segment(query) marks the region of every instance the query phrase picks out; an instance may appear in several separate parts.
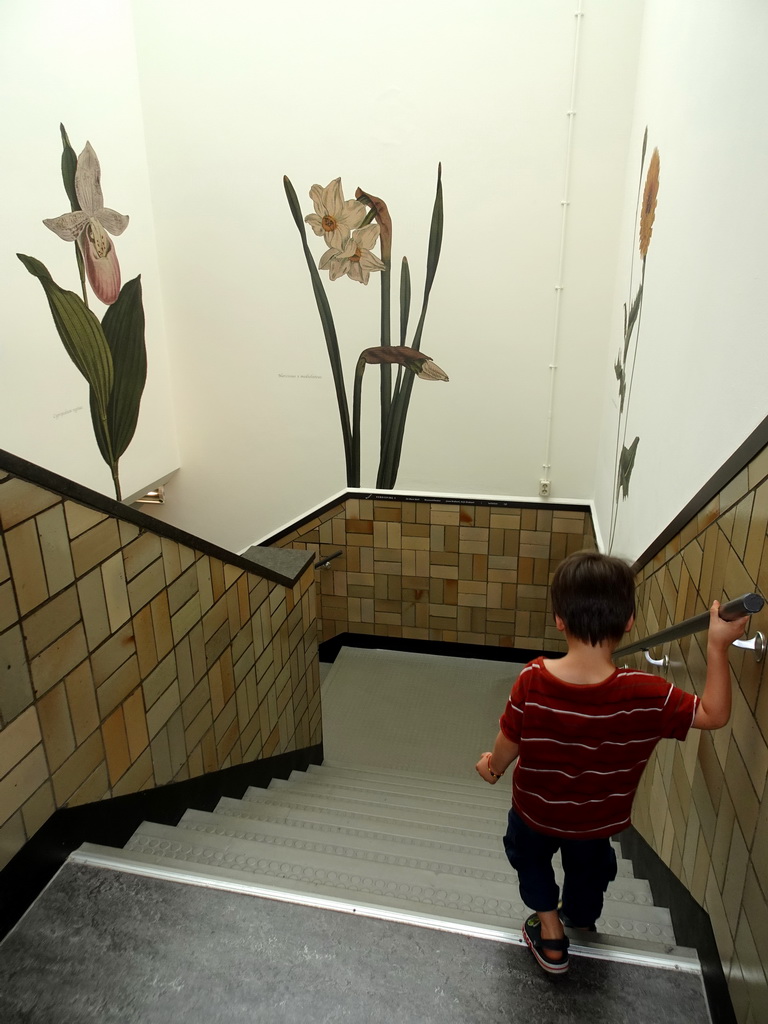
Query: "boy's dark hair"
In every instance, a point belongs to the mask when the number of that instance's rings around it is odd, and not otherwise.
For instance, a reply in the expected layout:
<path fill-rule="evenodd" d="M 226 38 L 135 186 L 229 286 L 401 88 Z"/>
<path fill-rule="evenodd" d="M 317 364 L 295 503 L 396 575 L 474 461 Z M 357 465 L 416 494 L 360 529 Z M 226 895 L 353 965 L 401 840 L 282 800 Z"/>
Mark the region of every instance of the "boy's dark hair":
<path fill-rule="evenodd" d="M 581 551 L 568 557 L 556 568 L 551 587 L 552 608 L 555 615 L 562 619 L 569 634 L 581 641 L 594 646 L 606 640 L 618 641 L 623 637 L 627 623 L 635 611 L 635 584 L 633 571 L 626 563 L 617 558 L 589 551 Z"/>

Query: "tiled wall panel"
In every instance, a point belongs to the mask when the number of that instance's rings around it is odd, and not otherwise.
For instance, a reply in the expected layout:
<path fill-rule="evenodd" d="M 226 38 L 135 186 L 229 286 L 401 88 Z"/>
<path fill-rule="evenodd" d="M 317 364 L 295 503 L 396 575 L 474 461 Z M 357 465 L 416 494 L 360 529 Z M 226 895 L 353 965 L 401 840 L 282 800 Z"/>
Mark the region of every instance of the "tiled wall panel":
<path fill-rule="evenodd" d="M 548 585 L 556 565 L 570 552 L 595 546 L 590 512 L 440 502 L 351 498 L 279 540 L 280 545 L 311 549 L 321 558 L 341 548 L 342 556 L 333 560 L 328 569 L 318 571 L 318 615 L 322 641 L 346 632 L 494 646 L 562 650 L 561 634 L 555 629 L 548 603 Z"/>
<path fill-rule="evenodd" d="M 693 730 L 685 744 L 663 743 L 646 771 L 636 802 L 634 820 L 639 830 L 710 915 L 739 1024 L 754 1024 L 768 1020 L 768 737 L 768 686 L 765 661 L 757 663 L 753 653 L 732 648 L 733 712 L 727 727 L 710 733 Z M 753 590 L 768 596 L 768 449 L 759 455 L 639 573 L 638 622 L 632 637 L 638 638 L 707 609 L 713 600 L 733 599 Z M 672 666 L 667 676 L 678 685 L 701 694 L 706 676 L 706 636 L 703 632 L 668 646 Z M 768 605 L 751 620 L 749 637 L 759 630 L 768 635 Z"/>
<path fill-rule="evenodd" d="M 321 742 L 321 733 L 314 597 L 314 570 L 310 568 L 291 590 L 209 556 L 103 514 L 0 471 L 0 868 L 57 808 L 129 793 Z"/>

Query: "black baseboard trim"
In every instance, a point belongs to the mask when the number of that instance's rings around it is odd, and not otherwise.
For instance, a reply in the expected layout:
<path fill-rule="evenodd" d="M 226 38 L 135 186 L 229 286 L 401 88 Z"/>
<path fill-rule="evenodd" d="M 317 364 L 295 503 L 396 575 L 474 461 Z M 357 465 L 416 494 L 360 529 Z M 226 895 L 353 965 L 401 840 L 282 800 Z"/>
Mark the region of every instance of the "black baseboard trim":
<path fill-rule="evenodd" d="M 56 811 L 0 873 L 0 940 L 10 931 L 72 852 L 85 842 L 121 848 L 144 820 L 175 826 L 187 809 L 212 810 L 222 796 L 240 798 L 249 786 L 267 787 L 273 778 L 287 778 L 293 770 L 304 770 L 311 764 L 321 764 L 323 759 L 322 744 L 209 773 L 189 780 L 136 793 Z"/>
<path fill-rule="evenodd" d="M 649 881 L 654 903 L 669 908 L 678 945 L 694 948 L 698 951 L 712 1024 L 737 1024 L 709 915 L 694 899 L 691 894 L 636 829 L 630 827 L 618 835 L 624 857 L 632 861 L 635 874 Z"/>
<path fill-rule="evenodd" d="M 542 655 L 548 658 L 561 657 L 564 652 L 478 645 L 473 644 L 438 641 L 345 632 L 319 644 L 319 661 L 326 663 L 333 663 L 342 647 L 397 651 L 454 657 L 517 663 L 526 663 Z"/>

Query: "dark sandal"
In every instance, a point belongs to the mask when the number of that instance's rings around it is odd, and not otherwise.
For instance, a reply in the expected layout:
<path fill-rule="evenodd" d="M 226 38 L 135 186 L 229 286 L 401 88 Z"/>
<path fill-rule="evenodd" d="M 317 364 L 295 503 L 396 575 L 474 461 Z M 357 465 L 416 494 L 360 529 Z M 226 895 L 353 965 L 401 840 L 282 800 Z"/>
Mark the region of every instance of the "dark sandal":
<path fill-rule="evenodd" d="M 560 911 L 559 915 L 564 927 L 586 932 L 591 933 L 596 933 L 597 929 L 595 924 L 587 926 L 576 925 L 573 921 Z"/>
<path fill-rule="evenodd" d="M 576 925 L 568 916 L 563 913 L 563 901 L 560 900 L 557 907 L 559 916 L 565 928 L 569 928 L 581 931 L 585 931 L 591 933 L 597 933 L 596 922 L 594 922 L 588 926 Z"/>
<path fill-rule="evenodd" d="M 538 916 L 534 914 L 525 921 L 523 928 L 523 936 L 532 953 L 540 966 L 545 972 L 556 975 L 561 975 L 567 972 L 569 967 L 568 949 L 569 941 L 567 937 L 560 939 L 542 939 L 541 934 L 541 924 Z M 550 959 L 546 954 L 546 950 L 563 952 L 562 958 L 557 960 Z"/>

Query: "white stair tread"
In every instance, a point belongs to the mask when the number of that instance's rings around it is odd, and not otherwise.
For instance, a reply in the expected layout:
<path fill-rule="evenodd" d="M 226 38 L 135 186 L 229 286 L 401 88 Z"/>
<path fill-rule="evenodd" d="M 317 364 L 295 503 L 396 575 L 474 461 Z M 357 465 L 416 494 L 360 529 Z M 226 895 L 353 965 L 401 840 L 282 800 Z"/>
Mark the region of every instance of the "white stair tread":
<path fill-rule="evenodd" d="M 351 834 L 364 833 L 410 844 L 417 842 L 423 845 L 459 849 L 494 857 L 503 856 L 499 835 L 470 833 L 411 822 L 404 822 L 370 813 L 341 814 L 338 810 L 319 807 L 308 802 L 294 807 L 283 804 L 222 798 L 213 813 L 236 817 L 244 821 L 263 822 L 289 822 L 306 827 L 314 827 Z"/>
<path fill-rule="evenodd" d="M 353 892 L 361 884 L 364 892 L 393 893 L 416 904 L 442 902 L 450 908 L 467 907 L 482 913 L 487 906 L 495 917 L 500 907 L 506 913 L 517 898 L 517 886 L 507 873 L 491 871 L 456 874 L 443 862 L 404 857 L 405 864 L 382 862 L 362 856 L 363 851 L 346 850 L 340 855 L 334 848 L 324 852 L 321 844 L 274 843 L 276 837 L 264 836 L 254 840 L 187 830 L 182 825 L 175 827 L 145 822 L 124 847 L 127 853 L 143 853 L 215 867 L 220 864 L 234 869 L 246 870 L 246 866 L 265 871 L 264 863 L 270 864 L 268 873 L 313 885 L 316 880 L 338 879 L 341 886 L 348 886 Z M 672 940 L 671 923 L 668 910 L 643 903 L 606 899 L 603 920 L 614 934 L 626 929 L 625 920 L 632 919 L 634 929 L 641 925 L 662 941 Z"/>
<path fill-rule="evenodd" d="M 372 830 L 392 836 L 402 837 L 405 842 L 414 839 L 440 844 L 447 843 L 476 851 L 485 850 L 497 853 L 500 847 L 500 836 L 498 831 L 494 834 L 399 819 L 374 813 L 369 810 L 343 811 L 338 808 L 320 806 L 312 801 L 240 800 L 222 797 L 214 812 L 255 820 L 278 821 L 302 821 L 345 828 Z"/>
<path fill-rule="evenodd" d="M 104 849 L 100 852 L 115 856 L 125 870 L 130 870 L 131 863 L 154 866 L 158 873 L 165 873 L 170 866 L 215 884 L 228 881 L 275 888 L 310 896 L 322 896 L 389 907 L 408 913 L 450 918 L 491 928 L 509 928 L 511 922 L 518 926 L 528 912 L 512 887 L 508 898 L 502 899 L 462 892 L 456 884 L 440 887 L 388 880 L 373 871 L 346 870 L 343 861 L 339 869 L 330 869 L 303 864 L 293 855 L 296 851 L 283 851 L 283 857 L 251 856 L 228 851 L 211 843 L 200 846 L 160 838 L 153 848 L 147 840 L 142 849 L 119 851 Z M 607 915 L 597 923 L 600 931 L 620 937 L 636 938 L 668 947 L 675 946 L 671 925 L 653 918 L 658 908 L 628 907 L 606 903 Z M 84 854 L 98 849 L 86 843 L 81 849 Z"/>
<path fill-rule="evenodd" d="M 290 788 L 283 790 L 267 790 L 249 787 L 242 798 L 244 802 L 265 803 L 273 805 L 322 807 L 337 810 L 343 813 L 370 813 L 373 805 L 379 817 L 416 822 L 454 829 L 464 832 L 491 835 L 497 838 L 500 831 L 500 821 L 498 815 L 479 813 L 475 815 L 447 810 L 436 810 L 428 806 L 428 801 L 414 799 L 391 802 L 383 798 L 374 805 L 370 801 L 359 796 L 348 796 L 318 788 L 310 791 Z"/>
<path fill-rule="evenodd" d="M 476 854 L 462 848 L 445 847 L 437 851 L 414 840 L 405 847 L 401 840 L 375 833 L 349 830 L 343 833 L 305 823 L 279 822 L 246 822 L 241 819 L 202 811 L 188 810 L 178 824 L 187 831 L 266 843 L 277 846 L 298 846 L 364 860 L 415 867 L 419 866 L 448 873 L 492 880 L 508 885 L 517 885 L 516 875 L 501 850 L 496 856 L 488 853 Z M 653 903 L 649 884 L 645 879 L 618 878 L 608 889 L 607 897 L 617 902 L 649 905 Z M 558 862 L 555 867 L 555 878 L 560 885 L 564 874 Z"/>
<path fill-rule="evenodd" d="M 213 816 L 223 816 L 241 822 L 243 827 L 255 827 L 263 829 L 280 824 L 342 836 L 366 836 L 381 844 L 393 844 L 398 848 L 417 847 L 424 851 L 434 850 L 451 852 L 463 856 L 491 858 L 507 867 L 508 862 L 502 848 L 501 835 L 462 834 L 433 827 L 381 818 L 374 813 L 370 815 L 360 814 L 344 817 L 335 810 L 326 810 L 308 804 L 304 809 L 240 801 L 232 798 L 222 798 L 213 812 Z M 648 888 L 648 882 L 633 879 L 631 862 L 617 856 L 617 881 L 626 879 L 636 881 L 639 888 Z"/>
<path fill-rule="evenodd" d="M 418 808 L 433 812 L 441 812 L 494 823 L 498 832 L 499 824 L 506 826 L 508 807 L 465 799 L 458 800 L 449 794 L 431 792 L 427 790 L 408 790 L 401 788 L 393 791 L 388 788 L 379 789 L 356 786 L 318 776 L 307 777 L 304 773 L 294 773 L 290 780 L 273 780 L 266 792 L 284 794 L 302 793 L 322 799 L 327 796 L 353 801 L 363 800 L 372 805 L 381 807 Z"/>
<path fill-rule="evenodd" d="M 355 767 L 334 764 L 325 760 L 321 766 L 310 766 L 309 771 L 324 771 L 329 770 L 342 773 L 353 773 L 360 776 L 371 776 L 382 780 L 403 781 L 407 784 L 425 782 L 429 784 L 440 784 L 448 788 L 467 791 L 471 794 L 477 792 L 478 778 L 470 768 L 466 779 L 398 769 Z M 487 790 L 490 794 L 503 792 L 502 786 L 498 784 L 494 786 L 487 786 Z"/>
<path fill-rule="evenodd" d="M 363 788 L 368 787 L 374 792 L 379 787 L 385 787 L 392 791 L 407 790 L 413 792 L 424 790 L 433 793 L 445 793 L 458 800 L 477 804 L 488 804 L 509 808 L 511 801 L 511 789 L 508 778 L 490 787 L 475 774 L 473 785 L 463 781 L 457 784 L 452 780 L 437 776 L 431 777 L 425 776 L 412 779 L 392 774 L 383 774 L 373 771 L 337 767 L 310 765 L 306 772 L 294 772 L 291 777 L 299 776 L 324 778 Z"/>
<path fill-rule="evenodd" d="M 363 873 L 377 883 L 382 882 L 389 891 L 414 891 L 454 889 L 481 899 L 507 900 L 516 888 L 507 870 L 496 871 L 492 862 L 484 870 L 462 869 L 438 859 L 427 859 L 404 854 L 399 857 L 378 859 L 374 852 L 308 840 L 297 840 L 271 835 L 257 836 L 251 839 L 187 829 L 183 823 L 175 827 L 147 822 L 143 824 L 125 846 L 126 852 L 148 852 L 196 862 L 198 856 L 205 858 L 204 863 L 219 863 L 221 855 L 230 866 L 265 858 L 289 864 L 292 873 L 299 872 L 301 877 L 311 879 L 318 873 L 352 876 Z"/>
<path fill-rule="evenodd" d="M 356 795 L 377 802 L 383 797 L 395 802 L 398 798 L 419 799 L 435 803 L 439 806 L 450 805 L 460 812 L 466 808 L 470 813 L 483 814 L 505 820 L 511 804 L 511 794 L 507 793 L 504 799 L 491 798 L 482 792 L 473 797 L 464 792 L 429 786 L 424 781 L 411 786 L 402 783 L 378 782 L 341 777 L 323 773 L 293 772 L 288 780 L 273 779 L 268 788 L 286 790 L 296 788 L 314 788 L 319 786 L 333 789 L 350 796 Z"/>
<path fill-rule="evenodd" d="M 433 843 L 419 838 L 394 836 L 377 830 L 340 828 L 334 825 L 290 819 L 276 821 L 261 819 L 250 819 L 222 813 L 191 810 L 185 813 L 180 822 L 183 827 L 247 838 L 269 836 L 321 844 L 332 848 L 362 850 L 389 857 L 393 856 L 412 858 L 470 867 L 479 871 L 503 872 L 506 876 L 515 877 L 499 842 L 496 849 L 475 851 L 468 847 L 447 843 Z"/>
<path fill-rule="evenodd" d="M 504 821 L 486 820 L 484 830 L 479 827 L 479 820 L 437 813 L 427 814 L 418 810 L 387 807 L 382 808 L 362 800 L 351 801 L 336 797 L 320 798 L 318 794 L 281 792 L 251 788 L 240 801 L 223 797 L 216 809 L 227 814 L 266 820 L 281 820 L 288 818 L 320 823 L 337 823 L 344 827 L 364 827 L 401 837 L 420 837 L 438 842 L 450 842 L 466 847 L 498 851 L 504 827 Z M 628 876 L 632 874 L 630 862 L 622 860 L 617 854 L 619 876 Z"/>
<path fill-rule="evenodd" d="M 340 895 L 334 885 L 315 885 L 312 891 L 297 889 L 272 876 L 226 868 L 209 869 L 147 854 L 127 854 L 120 850 L 86 843 L 70 855 L 70 860 L 181 882 L 233 890 L 248 895 L 310 903 L 320 899 L 326 907 L 371 916 L 398 917 L 398 912 L 413 924 L 423 924 L 522 944 L 520 923 L 528 912 L 520 906 L 519 916 L 499 917 L 497 924 L 489 924 L 488 915 L 479 915 L 471 910 L 453 910 L 443 913 L 439 907 L 421 906 L 415 909 L 405 901 L 389 896 L 382 900 L 347 899 Z M 599 933 L 588 938 L 573 937 L 571 951 L 576 954 L 609 956 L 616 959 L 650 961 L 658 965 L 698 971 L 698 958 L 695 950 L 679 947 L 670 942 L 631 934 L 628 927 L 622 934 Z"/>

